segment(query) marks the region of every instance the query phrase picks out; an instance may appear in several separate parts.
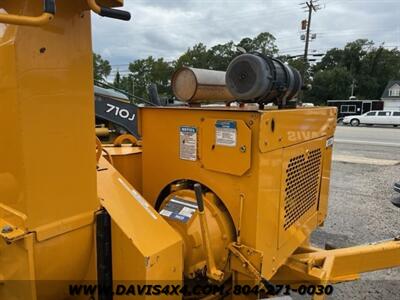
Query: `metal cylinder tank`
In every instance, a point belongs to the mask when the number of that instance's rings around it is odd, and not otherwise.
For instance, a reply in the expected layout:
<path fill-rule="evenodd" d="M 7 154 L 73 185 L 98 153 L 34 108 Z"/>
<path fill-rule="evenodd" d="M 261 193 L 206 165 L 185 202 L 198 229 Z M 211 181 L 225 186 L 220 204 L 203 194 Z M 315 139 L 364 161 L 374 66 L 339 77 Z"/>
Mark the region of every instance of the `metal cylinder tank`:
<path fill-rule="evenodd" d="M 280 102 L 287 101 L 296 97 L 303 84 L 300 73 L 295 69 L 276 59 L 257 53 L 251 54 L 247 53 L 237 57 L 229 64 L 226 74 L 226 84 L 231 94 L 241 101 L 264 103 L 273 102 L 271 101 Z"/>
<path fill-rule="evenodd" d="M 227 102 L 235 100 L 235 98 L 228 90 L 225 83 L 225 72 L 221 71 L 210 70 L 182 67 L 173 74 L 172 81 L 172 87 L 174 95 L 180 100 L 191 103 L 218 102 Z"/>

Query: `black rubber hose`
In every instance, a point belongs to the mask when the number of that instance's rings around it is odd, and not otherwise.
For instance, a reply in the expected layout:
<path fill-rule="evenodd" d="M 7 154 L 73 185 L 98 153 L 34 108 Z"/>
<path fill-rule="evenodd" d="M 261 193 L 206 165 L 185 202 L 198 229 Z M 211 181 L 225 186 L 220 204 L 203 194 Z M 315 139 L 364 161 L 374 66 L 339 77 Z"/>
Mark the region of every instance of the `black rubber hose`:
<path fill-rule="evenodd" d="M 101 11 L 100 11 L 99 15 L 106 17 L 117 19 L 125 21 L 129 21 L 131 18 L 131 14 L 127 11 L 119 10 L 105 7 L 101 7 Z"/>

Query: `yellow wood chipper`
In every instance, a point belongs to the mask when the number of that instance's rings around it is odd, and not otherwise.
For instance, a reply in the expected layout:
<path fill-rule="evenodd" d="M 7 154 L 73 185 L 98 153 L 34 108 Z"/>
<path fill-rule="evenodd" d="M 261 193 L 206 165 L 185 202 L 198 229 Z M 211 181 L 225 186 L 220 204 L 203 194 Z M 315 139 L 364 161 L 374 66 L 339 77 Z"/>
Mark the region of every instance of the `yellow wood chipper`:
<path fill-rule="evenodd" d="M 309 242 L 311 232 L 324 224 L 327 212 L 333 139 L 336 123 L 336 108 L 295 108 L 292 102 L 302 85 L 300 73 L 277 60 L 255 53 L 242 54 L 233 60 L 226 72 L 186 69 L 175 72 L 173 80 L 174 93 L 189 105 L 176 107 L 144 107 L 139 109 L 138 124 L 142 140 L 122 135 L 115 147 L 96 143 L 92 69 L 91 11 L 105 17 L 130 20 L 130 13 L 114 8 L 123 5 L 123 0 L 2 0 L 0 4 L 0 117 L 3 125 L 0 157 L 0 300 L 8 300 L 165 298 L 170 299 L 252 299 L 279 296 L 279 290 L 306 288 L 315 299 L 329 295 L 333 283 L 357 279 L 362 272 L 400 266 L 400 241 L 396 239 L 351 248 L 326 250 L 313 247 Z M 228 105 L 234 101 L 240 102 L 238 106 Z M 263 106 L 272 101 L 276 106 Z"/>

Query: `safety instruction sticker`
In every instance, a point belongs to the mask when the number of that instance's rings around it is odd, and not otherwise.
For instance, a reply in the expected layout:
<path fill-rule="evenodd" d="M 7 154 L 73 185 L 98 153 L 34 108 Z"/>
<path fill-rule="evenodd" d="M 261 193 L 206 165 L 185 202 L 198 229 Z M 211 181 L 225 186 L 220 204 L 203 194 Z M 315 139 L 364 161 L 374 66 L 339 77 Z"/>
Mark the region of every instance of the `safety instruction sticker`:
<path fill-rule="evenodd" d="M 237 126 L 235 121 L 223 120 L 218 120 L 215 125 L 216 135 L 216 145 L 223 146 L 231 147 L 235 147 L 237 143 Z"/>
<path fill-rule="evenodd" d="M 185 126 L 181 126 L 180 129 L 180 159 L 185 160 L 196 161 L 197 159 L 197 128 L 195 127 Z"/>
<path fill-rule="evenodd" d="M 178 197 L 175 197 L 170 199 L 166 206 L 160 211 L 160 215 L 164 216 L 170 219 L 176 220 L 180 222 L 186 223 L 190 220 L 197 209 L 198 208 L 196 203 L 191 202 Z"/>

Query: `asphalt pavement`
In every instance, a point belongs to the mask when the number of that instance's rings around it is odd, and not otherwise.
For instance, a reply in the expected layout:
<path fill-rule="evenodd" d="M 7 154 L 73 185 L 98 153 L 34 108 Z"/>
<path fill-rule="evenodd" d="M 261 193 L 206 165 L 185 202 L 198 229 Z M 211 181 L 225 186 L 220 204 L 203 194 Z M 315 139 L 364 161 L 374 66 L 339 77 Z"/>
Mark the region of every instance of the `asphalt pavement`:
<path fill-rule="evenodd" d="M 364 158 L 370 159 L 372 164 L 373 160 L 388 160 L 396 164 L 400 162 L 400 128 L 386 127 L 388 128 L 380 127 L 360 127 L 338 126 L 335 135 L 334 153 L 336 157 L 342 157 L 344 156 Z M 360 162 L 355 159 L 355 163 Z"/>
<path fill-rule="evenodd" d="M 335 136 L 335 140 L 339 143 L 355 144 L 364 145 L 370 145 L 388 147 L 400 147 L 400 128 L 386 127 L 358 127 L 342 126 L 338 126 L 336 132 Z"/>

